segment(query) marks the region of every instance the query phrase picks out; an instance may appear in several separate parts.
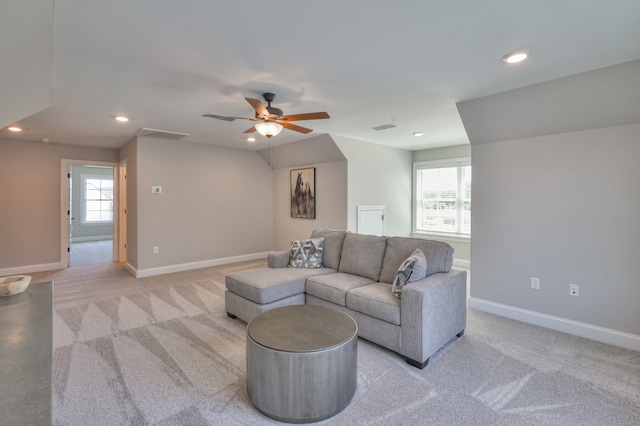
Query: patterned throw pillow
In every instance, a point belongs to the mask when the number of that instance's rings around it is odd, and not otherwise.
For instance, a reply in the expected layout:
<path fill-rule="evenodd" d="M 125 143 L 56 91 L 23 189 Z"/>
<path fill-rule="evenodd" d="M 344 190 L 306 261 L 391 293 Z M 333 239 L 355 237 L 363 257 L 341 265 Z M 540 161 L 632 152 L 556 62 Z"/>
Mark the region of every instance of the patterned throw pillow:
<path fill-rule="evenodd" d="M 425 255 L 423 251 L 418 247 L 408 258 L 415 258 L 416 262 L 413 269 L 413 272 L 408 281 L 409 282 L 413 282 L 418 281 L 426 277 L 427 271 L 427 260 Z"/>
<path fill-rule="evenodd" d="M 416 260 L 415 258 L 409 257 L 402 263 L 395 275 L 392 285 L 392 294 L 398 298 L 401 298 L 402 294 L 402 287 L 407 283 L 409 279 L 412 274 Z"/>
<path fill-rule="evenodd" d="M 323 246 L 324 238 L 315 238 L 307 240 L 296 240 L 292 241 L 291 253 L 289 266 L 297 268 L 322 268 L 323 250 Z"/>

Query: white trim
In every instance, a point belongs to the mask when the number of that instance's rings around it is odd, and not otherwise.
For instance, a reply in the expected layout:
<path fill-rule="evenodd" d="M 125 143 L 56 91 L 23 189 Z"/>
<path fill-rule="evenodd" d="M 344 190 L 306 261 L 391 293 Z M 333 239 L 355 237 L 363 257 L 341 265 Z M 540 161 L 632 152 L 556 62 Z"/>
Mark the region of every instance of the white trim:
<path fill-rule="evenodd" d="M 107 234 L 109 235 L 97 236 L 73 237 L 71 240 L 71 243 L 87 242 L 100 241 L 113 240 L 113 234 Z"/>
<path fill-rule="evenodd" d="M 0 269 L 0 276 L 4 276 L 17 275 L 40 272 L 45 272 L 63 269 L 65 269 L 67 265 L 61 262 L 53 263 L 34 265 L 29 265 L 25 266 Z"/>
<path fill-rule="evenodd" d="M 116 206 L 115 197 L 117 194 L 116 180 L 114 178 L 115 167 L 104 167 L 111 169 L 111 176 L 107 175 L 84 173 L 80 173 L 80 183 L 81 187 L 80 194 L 80 205 L 81 217 L 80 224 L 83 226 L 101 226 L 114 225 L 115 210 Z M 87 220 L 87 199 L 86 197 L 87 185 L 86 181 L 89 179 L 98 180 L 111 180 L 113 193 L 111 201 L 112 203 L 112 220 L 101 220 L 91 221 Z M 101 197 L 98 201 L 104 201 Z"/>
<path fill-rule="evenodd" d="M 628 333 L 562 318 L 524 309 L 471 297 L 469 300 L 469 307 L 477 310 L 544 327 L 578 336 L 638 351 L 640 351 L 640 336 Z"/>
<path fill-rule="evenodd" d="M 203 261 L 193 262 L 138 270 L 128 263 L 126 265 L 126 269 L 137 278 L 142 278 L 172 273 L 217 266 L 227 264 L 254 260 L 265 259 L 269 252 L 264 252 L 262 253 L 258 253 L 214 259 Z"/>
<path fill-rule="evenodd" d="M 464 157 L 436 160 L 430 160 L 413 162 L 412 171 L 412 192 L 411 235 L 428 234 L 426 235 L 432 234 L 440 236 L 440 238 L 449 238 L 453 240 L 466 238 L 470 239 L 471 235 L 464 234 L 428 231 L 422 231 L 417 229 L 417 219 L 416 215 L 417 211 L 417 200 L 416 195 L 418 182 L 417 181 L 417 171 L 426 169 L 452 167 L 472 167 L 470 155 L 469 157 Z"/>
<path fill-rule="evenodd" d="M 118 163 L 85 160 L 61 159 L 61 227 L 60 250 L 60 263 L 66 268 L 69 264 L 69 254 L 68 250 L 70 242 L 70 228 L 69 217 L 65 212 L 71 209 L 70 202 L 69 185 L 69 181 L 67 176 L 70 172 L 71 165 L 84 165 L 104 167 L 112 167 L 115 171 Z"/>
<path fill-rule="evenodd" d="M 386 235 L 386 205 L 365 205 L 361 206 L 357 206 L 357 233 L 364 233 L 364 231 L 360 229 L 363 221 L 361 216 L 363 212 L 368 211 L 380 211 L 382 218 L 381 223 L 382 221 L 382 231 L 380 235 Z"/>
<path fill-rule="evenodd" d="M 417 238 L 433 240 L 448 240 L 465 243 L 470 243 L 471 239 L 471 235 L 463 234 L 446 233 L 428 232 L 415 231 L 410 234 L 412 238 Z"/>
<path fill-rule="evenodd" d="M 125 269 L 132 275 L 137 278 L 137 272 L 136 268 L 131 265 L 131 264 L 127 262 L 125 265 Z"/>
<path fill-rule="evenodd" d="M 463 166 L 471 166 L 471 157 L 470 156 L 466 157 L 461 157 L 448 159 L 432 160 L 427 160 L 414 162 L 414 171 L 421 168 L 440 168 L 448 166 L 456 167 Z"/>
<path fill-rule="evenodd" d="M 453 260 L 452 267 L 458 269 L 470 270 L 471 268 L 471 263 L 469 260 L 459 259 L 454 258 Z"/>

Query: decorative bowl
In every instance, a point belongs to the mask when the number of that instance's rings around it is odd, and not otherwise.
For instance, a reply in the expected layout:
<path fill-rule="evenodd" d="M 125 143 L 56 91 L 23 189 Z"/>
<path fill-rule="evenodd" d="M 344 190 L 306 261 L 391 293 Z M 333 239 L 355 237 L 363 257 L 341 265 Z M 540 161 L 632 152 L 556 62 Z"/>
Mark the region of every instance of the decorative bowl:
<path fill-rule="evenodd" d="M 31 276 L 25 275 L 18 275 L 5 277 L 0 278 L 0 297 L 4 297 L 13 295 L 21 293 L 25 291 L 29 285 L 31 280 Z"/>

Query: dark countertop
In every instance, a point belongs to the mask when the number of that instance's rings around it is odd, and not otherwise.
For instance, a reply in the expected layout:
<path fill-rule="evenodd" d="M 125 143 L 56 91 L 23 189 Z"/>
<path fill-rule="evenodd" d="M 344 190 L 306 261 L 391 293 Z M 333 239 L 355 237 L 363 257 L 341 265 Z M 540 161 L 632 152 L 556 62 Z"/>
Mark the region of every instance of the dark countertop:
<path fill-rule="evenodd" d="M 53 281 L 42 283 L 33 283 L 21 294 L 0 298 L 0 426 L 35 425 L 51 425 L 52 343 L 52 303 Z"/>

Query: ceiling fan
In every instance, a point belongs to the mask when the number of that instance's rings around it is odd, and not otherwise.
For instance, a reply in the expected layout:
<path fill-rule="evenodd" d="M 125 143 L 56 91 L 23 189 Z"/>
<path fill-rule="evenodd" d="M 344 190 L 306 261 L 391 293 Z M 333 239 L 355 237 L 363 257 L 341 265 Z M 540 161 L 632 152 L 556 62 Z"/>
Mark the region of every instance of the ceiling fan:
<path fill-rule="evenodd" d="M 264 93 L 263 96 L 268 105 L 264 106 L 260 100 L 249 98 L 245 98 L 248 103 L 255 109 L 255 117 L 251 118 L 243 117 L 224 116 L 213 114 L 203 114 L 204 117 L 214 118 L 226 121 L 233 121 L 237 119 L 242 119 L 260 122 L 245 131 L 244 133 L 252 133 L 257 131 L 263 135 L 269 138 L 278 134 L 284 128 L 306 134 L 312 132 L 312 129 L 307 128 L 290 123 L 294 121 L 325 119 L 331 118 L 327 112 L 318 112 L 288 115 L 284 115 L 282 110 L 271 106 L 271 102 L 275 100 L 275 94 L 271 93 Z"/>

